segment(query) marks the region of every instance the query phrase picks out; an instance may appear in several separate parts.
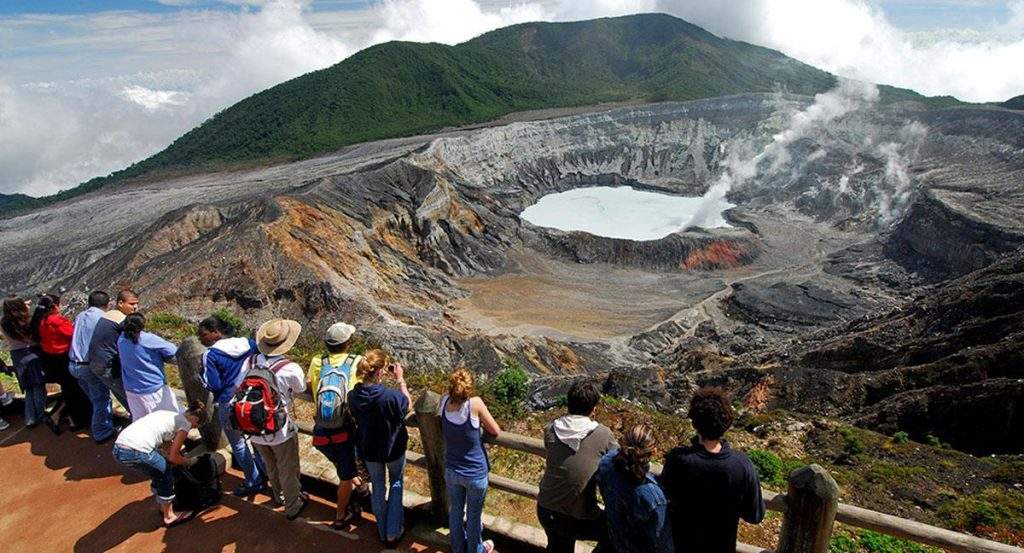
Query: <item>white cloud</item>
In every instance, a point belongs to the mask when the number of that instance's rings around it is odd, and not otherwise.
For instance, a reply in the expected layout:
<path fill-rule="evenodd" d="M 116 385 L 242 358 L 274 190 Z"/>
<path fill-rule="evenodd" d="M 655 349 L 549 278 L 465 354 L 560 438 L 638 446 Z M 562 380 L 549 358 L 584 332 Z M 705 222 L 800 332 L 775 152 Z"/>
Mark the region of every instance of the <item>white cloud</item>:
<path fill-rule="evenodd" d="M 189 96 L 186 92 L 167 90 L 152 90 L 142 86 L 136 85 L 132 85 L 122 89 L 122 96 L 129 101 L 139 105 L 150 111 L 185 105 Z"/>
<path fill-rule="evenodd" d="M 390 0 L 334 3 L 342 9 L 310 9 L 310 0 L 228 0 L 241 6 L 232 11 L 201 9 L 206 3 L 187 0 L 162 0 L 166 3 L 194 7 L 170 13 L 107 12 L 77 16 L 32 15 L 0 17 L 0 50 L 4 51 L 3 85 L 0 89 L 0 192 L 50 193 L 122 168 L 157 151 L 212 114 L 253 93 L 301 74 L 331 65 L 368 45 L 387 40 L 435 41 L 452 45 L 498 27 L 530 20 L 574 20 L 655 11 L 675 14 L 722 36 L 764 45 L 843 76 L 912 88 L 929 95 L 952 94 L 967 100 L 1002 100 L 1024 93 L 1024 71 L 1015 70 L 1024 58 L 1024 0 L 1010 2 L 1010 18 L 998 25 L 973 30 L 906 32 L 894 27 L 875 4 L 864 0 L 516 0 Z"/>

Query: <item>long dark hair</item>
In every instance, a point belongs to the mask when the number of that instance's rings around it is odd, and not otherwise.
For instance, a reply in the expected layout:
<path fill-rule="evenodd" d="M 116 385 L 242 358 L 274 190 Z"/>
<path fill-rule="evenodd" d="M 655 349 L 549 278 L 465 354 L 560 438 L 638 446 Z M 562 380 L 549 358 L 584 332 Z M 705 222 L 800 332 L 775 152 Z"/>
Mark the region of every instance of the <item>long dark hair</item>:
<path fill-rule="evenodd" d="M 641 484 L 645 479 L 650 467 L 650 460 L 653 454 L 653 449 L 655 442 L 651 428 L 644 424 L 640 424 L 627 431 L 620 442 L 620 448 L 613 460 L 613 464 L 616 470 L 625 477 L 633 486 Z"/>
<path fill-rule="evenodd" d="M 139 313 L 133 313 L 126 317 L 123 323 L 123 331 L 126 337 L 134 343 L 139 343 L 140 336 L 145 327 L 145 318 L 143 314 Z"/>
<path fill-rule="evenodd" d="M 42 294 L 38 296 L 35 309 L 33 313 L 29 324 L 31 331 L 31 335 L 33 340 L 38 343 L 40 340 L 40 329 L 42 321 L 53 312 L 59 303 L 59 297 L 51 294 Z"/>
<path fill-rule="evenodd" d="M 3 304 L 3 314 L 0 320 L 0 325 L 6 335 L 15 340 L 26 341 L 32 339 L 32 332 L 30 324 L 31 318 L 26 302 L 22 297 L 11 296 L 4 299 Z"/>

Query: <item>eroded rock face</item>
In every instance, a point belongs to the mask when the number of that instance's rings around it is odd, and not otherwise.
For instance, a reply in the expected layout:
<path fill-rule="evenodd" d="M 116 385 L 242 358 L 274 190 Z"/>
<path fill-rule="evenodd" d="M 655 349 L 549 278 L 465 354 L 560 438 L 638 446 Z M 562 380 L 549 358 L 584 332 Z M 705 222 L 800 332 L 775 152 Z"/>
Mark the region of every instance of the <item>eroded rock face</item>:
<path fill-rule="evenodd" d="M 84 289 L 131 286 L 141 293 L 145 309 L 170 310 L 195 318 L 228 305 L 253 324 L 272 315 L 298 318 L 313 334 L 338 318 L 356 323 L 364 336 L 419 369 L 446 369 L 463 363 L 486 374 L 511 357 L 538 375 L 533 405 L 550 405 L 574 379 L 591 378 L 619 396 L 677 411 L 699 385 L 726 385 L 759 409 L 777 407 L 835 415 L 884 430 L 902 425 L 978 451 L 997 451 L 991 442 L 999 432 L 969 434 L 991 411 L 988 405 L 1019 406 L 1022 331 L 1019 257 L 1001 258 L 1024 243 L 1024 113 L 984 108 L 928 110 L 912 105 L 890 106 L 846 118 L 791 145 L 792 168 L 763 174 L 729 193 L 731 229 L 683 231 L 652 242 L 624 241 L 534 227 L 518 218 L 523 209 L 547 194 L 586 186 L 620 184 L 691 196 L 702 194 L 726 167 L 730 151 L 759 150 L 784 124 L 783 112 L 807 106 L 811 99 L 794 96 L 748 95 L 684 103 L 669 103 L 357 145 L 322 158 L 252 171 L 191 176 L 106 190 L 0 222 L 0 292 L 28 292 L 64 288 L 79 302 Z M 519 270 L 508 262 L 511 250 L 562 265 L 534 280 L 569 274 L 582 263 L 599 269 L 577 274 L 589 290 L 601 290 L 603 272 L 619 271 L 614 297 L 629 297 L 631 279 L 649 289 L 670 281 L 679 303 L 658 296 L 658 319 L 610 338 L 541 331 L 517 332 L 471 326 L 454 304 L 470 293 L 459 283 Z M 964 408 L 971 425 L 947 420 L 961 386 L 976 386 L 978 399 Z M 914 162 L 902 167 L 889 156 L 917 124 Z M 902 201 L 910 207 L 891 229 L 879 209 Z M 893 171 L 908 183 L 897 198 L 883 185 Z"/>

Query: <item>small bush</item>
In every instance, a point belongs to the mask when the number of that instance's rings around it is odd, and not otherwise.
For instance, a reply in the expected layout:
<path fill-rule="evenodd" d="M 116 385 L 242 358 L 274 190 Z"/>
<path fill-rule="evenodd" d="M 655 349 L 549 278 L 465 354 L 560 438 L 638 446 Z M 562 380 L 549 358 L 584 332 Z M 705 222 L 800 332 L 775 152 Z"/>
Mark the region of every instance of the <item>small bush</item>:
<path fill-rule="evenodd" d="M 245 337 L 250 333 L 245 326 L 244 322 L 231 311 L 229 309 L 221 307 L 213 311 L 211 315 L 216 318 L 231 326 L 235 336 Z"/>
<path fill-rule="evenodd" d="M 859 533 L 860 548 L 869 553 L 928 553 L 941 551 L 936 549 L 920 545 L 916 543 L 868 530 L 864 530 Z"/>
<path fill-rule="evenodd" d="M 902 444 L 910 442 L 909 433 L 902 431 L 897 431 L 892 437 L 892 441 L 897 444 Z"/>
<path fill-rule="evenodd" d="M 517 360 L 510 358 L 504 361 L 505 367 L 490 380 L 487 385 L 487 390 L 503 413 L 514 416 L 525 412 L 525 402 L 529 389 L 529 375 Z"/>
<path fill-rule="evenodd" d="M 189 336 L 195 334 L 195 326 L 185 318 L 173 313 L 165 312 L 155 312 L 146 314 L 146 330 L 162 337 L 172 342 L 177 343 Z"/>
<path fill-rule="evenodd" d="M 759 449 L 752 449 L 747 452 L 749 457 L 757 471 L 759 479 L 765 483 L 776 485 L 784 484 L 787 476 L 783 474 L 783 464 L 779 456 L 770 451 Z"/>
<path fill-rule="evenodd" d="M 862 441 L 853 429 L 847 427 L 839 430 L 844 442 L 844 454 L 848 457 L 854 457 L 864 452 L 864 447 Z"/>
<path fill-rule="evenodd" d="M 845 534 L 839 534 L 832 537 L 829 544 L 829 553 L 860 553 L 860 549 L 857 540 Z"/>

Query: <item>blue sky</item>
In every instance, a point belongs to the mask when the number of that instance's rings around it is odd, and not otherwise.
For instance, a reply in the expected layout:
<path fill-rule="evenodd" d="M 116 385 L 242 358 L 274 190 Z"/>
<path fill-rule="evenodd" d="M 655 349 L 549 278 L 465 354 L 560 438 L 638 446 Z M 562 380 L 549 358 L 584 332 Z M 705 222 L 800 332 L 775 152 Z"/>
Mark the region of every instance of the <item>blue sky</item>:
<path fill-rule="evenodd" d="M 367 46 L 389 40 L 433 41 L 454 44 L 500 26 L 531 20 L 563 21 L 655 11 L 673 14 L 726 37 L 774 48 L 802 61 L 846 77 L 910 88 L 929 95 L 951 95 L 970 101 L 999 101 L 1024 93 L 1024 71 L 1013 71 L 1024 57 L 1024 0 L 504 0 L 0 0 L 0 193 L 49 194 L 124 167 L 154 153 L 213 114 L 247 96 L 301 74 L 331 65 Z"/>

